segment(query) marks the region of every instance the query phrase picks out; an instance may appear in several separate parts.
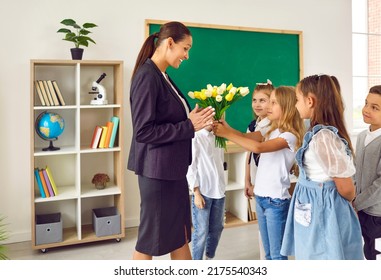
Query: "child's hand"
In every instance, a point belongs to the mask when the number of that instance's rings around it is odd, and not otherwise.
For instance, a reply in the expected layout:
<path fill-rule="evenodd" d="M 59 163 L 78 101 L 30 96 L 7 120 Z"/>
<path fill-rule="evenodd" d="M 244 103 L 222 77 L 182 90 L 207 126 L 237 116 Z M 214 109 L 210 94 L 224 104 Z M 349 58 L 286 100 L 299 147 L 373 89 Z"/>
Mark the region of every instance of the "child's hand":
<path fill-rule="evenodd" d="M 195 194 L 194 198 L 194 202 L 195 206 L 199 209 L 203 209 L 205 206 L 205 201 L 202 195 L 200 194 Z"/>
<path fill-rule="evenodd" d="M 225 137 L 226 137 L 228 133 L 231 128 L 225 120 L 221 119 L 222 120 L 214 121 L 213 124 L 213 131 L 216 136 Z"/>
<path fill-rule="evenodd" d="M 253 198 L 254 194 L 254 186 L 250 184 L 246 184 L 245 187 L 244 192 L 246 197 L 249 199 Z"/>

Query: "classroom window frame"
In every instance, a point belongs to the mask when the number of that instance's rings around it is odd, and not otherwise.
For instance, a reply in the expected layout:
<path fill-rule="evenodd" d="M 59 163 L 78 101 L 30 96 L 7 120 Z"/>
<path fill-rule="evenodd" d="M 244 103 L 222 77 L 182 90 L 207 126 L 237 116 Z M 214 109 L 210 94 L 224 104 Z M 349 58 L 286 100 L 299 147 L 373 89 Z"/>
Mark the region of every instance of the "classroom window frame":
<path fill-rule="evenodd" d="M 352 0 L 352 61 L 353 65 L 352 72 L 353 94 L 353 131 L 355 134 L 367 128 L 367 124 L 363 123 L 362 110 L 369 88 L 377 84 L 381 84 L 381 17 L 379 16 L 381 12 L 381 0 Z"/>

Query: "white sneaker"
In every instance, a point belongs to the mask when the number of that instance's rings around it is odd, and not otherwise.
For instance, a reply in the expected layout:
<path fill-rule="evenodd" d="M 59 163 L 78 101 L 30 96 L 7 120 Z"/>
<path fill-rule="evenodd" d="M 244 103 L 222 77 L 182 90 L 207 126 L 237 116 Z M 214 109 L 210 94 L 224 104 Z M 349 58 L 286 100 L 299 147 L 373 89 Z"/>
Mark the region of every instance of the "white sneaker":
<path fill-rule="evenodd" d="M 205 256 L 205 260 L 213 260 L 215 258 L 211 258 L 207 256 Z"/>

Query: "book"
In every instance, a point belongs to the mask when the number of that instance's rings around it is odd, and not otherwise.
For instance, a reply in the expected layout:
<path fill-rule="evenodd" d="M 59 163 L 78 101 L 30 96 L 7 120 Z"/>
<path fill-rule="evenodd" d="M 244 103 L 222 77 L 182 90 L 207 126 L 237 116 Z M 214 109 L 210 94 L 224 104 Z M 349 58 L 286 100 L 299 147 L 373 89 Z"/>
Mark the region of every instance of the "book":
<path fill-rule="evenodd" d="M 53 190 L 55 196 L 59 195 L 58 194 L 58 189 L 53 178 L 52 173 L 49 167 L 47 165 L 45 169 L 47 174 Z"/>
<path fill-rule="evenodd" d="M 44 79 L 42 82 L 46 93 L 49 100 L 49 102 L 50 106 L 54 106 L 54 102 L 48 86 L 47 83 L 46 79 L 45 81 Z"/>
<path fill-rule="evenodd" d="M 107 127 L 107 132 L 105 141 L 104 148 L 109 148 L 109 145 L 111 137 L 113 126 L 113 122 L 109 121 L 108 121 L 106 125 Z"/>
<path fill-rule="evenodd" d="M 47 185 L 44 178 L 43 172 L 40 168 L 39 173 L 39 175 L 41 182 L 43 186 L 44 192 L 47 198 L 50 197 L 49 191 L 47 187 Z"/>
<path fill-rule="evenodd" d="M 53 84 L 51 80 L 48 80 L 46 81 L 50 92 L 55 106 L 59 106 L 60 105 L 57 95 L 53 86 Z"/>
<path fill-rule="evenodd" d="M 66 104 L 64 100 L 63 96 L 60 90 L 56 81 L 54 80 L 52 81 L 54 89 L 56 93 L 60 103 L 60 105 L 65 106 Z"/>
<path fill-rule="evenodd" d="M 113 122 L 113 127 L 110 139 L 109 147 L 111 148 L 114 147 L 115 143 L 116 136 L 117 134 L 119 122 L 119 117 L 115 116 L 114 115 L 111 119 L 111 122 Z"/>
<path fill-rule="evenodd" d="M 106 127 L 108 126 L 102 126 L 102 132 L 98 147 L 101 148 L 105 148 L 105 141 L 107 133 L 108 128 Z"/>
<path fill-rule="evenodd" d="M 46 105 L 40 88 L 37 79 L 35 82 L 34 80 L 35 87 L 35 91 L 36 91 L 42 106 L 45 106 Z"/>
<path fill-rule="evenodd" d="M 43 95 L 43 97 L 45 101 L 46 106 L 50 106 L 50 104 L 49 99 L 45 90 L 45 88 L 42 80 L 38 80 L 38 83 L 41 91 Z"/>
<path fill-rule="evenodd" d="M 46 169 L 42 169 L 43 174 L 45 181 L 46 184 L 49 192 L 49 196 L 52 197 L 54 196 L 54 192 L 51 185 L 49 178 L 47 174 Z"/>
<path fill-rule="evenodd" d="M 37 185 L 39 189 L 40 194 L 42 198 L 46 198 L 46 197 L 42 183 L 40 179 L 39 173 L 39 169 L 37 168 L 35 168 L 34 171 L 35 178 L 37 182 Z"/>
<path fill-rule="evenodd" d="M 102 129 L 103 130 L 101 126 L 96 126 L 94 130 L 93 135 L 90 146 L 91 148 L 96 149 L 98 147 L 100 139 L 102 133 Z"/>

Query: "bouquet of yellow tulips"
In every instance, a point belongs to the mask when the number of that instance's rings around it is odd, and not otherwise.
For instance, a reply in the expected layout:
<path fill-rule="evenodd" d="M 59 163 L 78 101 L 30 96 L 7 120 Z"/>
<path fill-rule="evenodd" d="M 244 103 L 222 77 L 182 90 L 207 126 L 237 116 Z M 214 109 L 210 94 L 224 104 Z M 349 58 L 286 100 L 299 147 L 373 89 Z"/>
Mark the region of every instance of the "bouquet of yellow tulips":
<path fill-rule="evenodd" d="M 247 87 L 234 87 L 231 82 L 228 86 L 224 83 L 219 86 L 213 86 L 209 83 L 206 88 L 199 91 L 190 91 L 188 94 L 189 97 L 193 99 L 197 99 L 200 106 L 204 108 L 210 106 L 215 109 L 215 120 L 220 120 L 225 112 L 232 104 L 248 94 L 250 89 Z M 216 136 L 216 147 L 223 148 L 226 150 L 226 138 Z"/>

